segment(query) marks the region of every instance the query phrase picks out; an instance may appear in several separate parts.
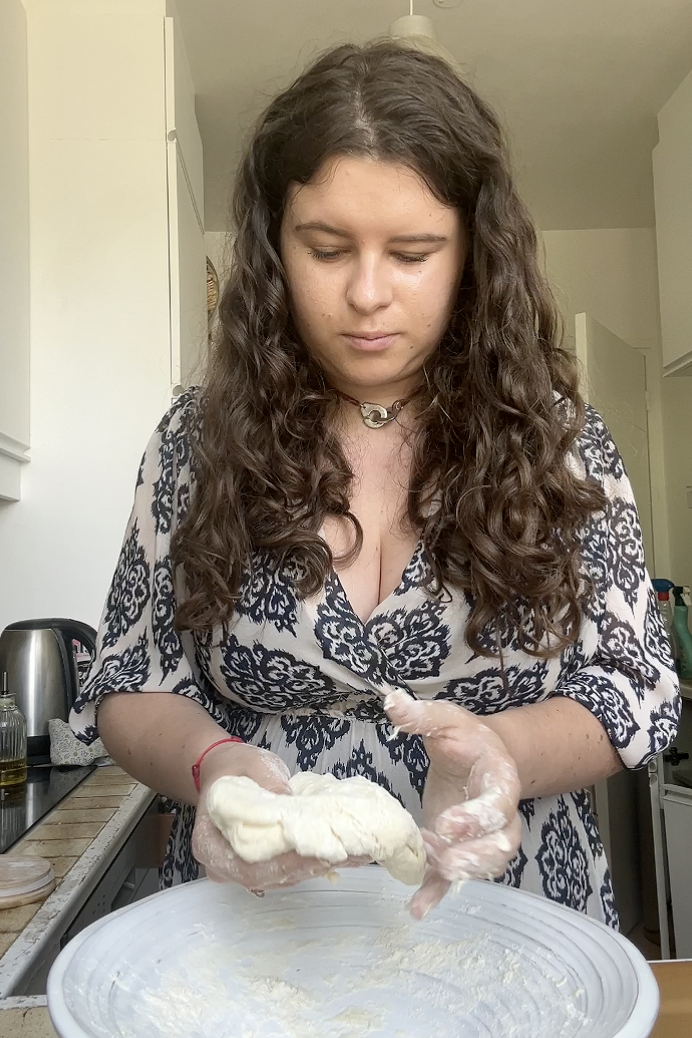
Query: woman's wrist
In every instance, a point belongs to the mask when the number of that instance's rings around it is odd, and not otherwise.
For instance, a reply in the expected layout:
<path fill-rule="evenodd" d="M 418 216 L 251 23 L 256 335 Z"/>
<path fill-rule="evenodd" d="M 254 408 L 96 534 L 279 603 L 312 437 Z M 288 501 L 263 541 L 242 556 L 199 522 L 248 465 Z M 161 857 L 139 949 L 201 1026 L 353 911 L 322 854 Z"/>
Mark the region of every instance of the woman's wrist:
<path fill-rule="evenodd" d="M 191 769 L 194 784 L 198 793 L 200 792 L 201 778 L 201 770 L 205 761 L 217 748 L 231 744 L 242 744 L 243 740 L 238 737 L 226 735 L 209 744 L 200 754 Z"/>
<path fill-rule="evenodd" d="M 199 789 L 202 790 L 220 776 L 238 773 L 242 774 L 247 763 L 245 759 L 249 750 L 257 749 L 242 741 L 228 741 L 224 739 L 205 753 L 199 768 Z"/>
<path fill-rule="evenodd" d="M 504 710 L 491 715 L 479 717 L 483 724 L 493 732 L 502 742 L 508 754 L 514 763 L 522 780 L 523 762 L 527 751 L 525 734 L 517 723 L 522 719 L 518 716 L 523 708 L 514 707 Z M 524 791 L 522 782 L 522 797 L 529 795 Z"/>

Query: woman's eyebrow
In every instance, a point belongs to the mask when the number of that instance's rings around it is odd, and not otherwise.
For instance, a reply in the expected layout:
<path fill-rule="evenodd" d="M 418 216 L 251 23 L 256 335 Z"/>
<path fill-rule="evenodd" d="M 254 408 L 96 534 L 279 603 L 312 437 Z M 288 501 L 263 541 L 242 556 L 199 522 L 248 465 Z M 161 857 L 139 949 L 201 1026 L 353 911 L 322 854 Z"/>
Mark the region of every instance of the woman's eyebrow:
<path fill-rule="evenodd" d="M 346 238 L 351 238 L 352 236 L 348 231 L 338 228 L 332 226 L 320 221 L 314 221 L 298 224 L 295 228 L 296 233 L 307 231 L 320 231 L 337 237 Z M 421 234 L 416 234 L 398 235 L 389 239 L 389 243 L 408 243 L 429 244 L 444 243 L 448 241 L 448 237 L 426 233 Z"/>

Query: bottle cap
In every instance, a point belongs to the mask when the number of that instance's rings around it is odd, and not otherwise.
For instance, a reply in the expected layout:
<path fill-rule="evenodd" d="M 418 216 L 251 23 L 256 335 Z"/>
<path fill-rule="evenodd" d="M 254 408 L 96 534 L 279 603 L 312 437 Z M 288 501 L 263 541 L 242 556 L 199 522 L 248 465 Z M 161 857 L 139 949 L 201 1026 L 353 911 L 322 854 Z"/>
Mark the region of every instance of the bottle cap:
<path fill-rule="evenodd" d="M 669 591 L 675 587 L 674 582 L 663 578 L 657 578 L 652 580 L 652 584 L 657 593 L 659 601 L 669 601 Z"/>
<path fill-rule="evenodd" d="M 1 688 L 0 689 L 0 701 L 4 701 L 4 705 L 6 706 L 14 704 L 15 700 L 14 694 L 9 691 L 7 673 L 3 671 L 0 681 Z"/>

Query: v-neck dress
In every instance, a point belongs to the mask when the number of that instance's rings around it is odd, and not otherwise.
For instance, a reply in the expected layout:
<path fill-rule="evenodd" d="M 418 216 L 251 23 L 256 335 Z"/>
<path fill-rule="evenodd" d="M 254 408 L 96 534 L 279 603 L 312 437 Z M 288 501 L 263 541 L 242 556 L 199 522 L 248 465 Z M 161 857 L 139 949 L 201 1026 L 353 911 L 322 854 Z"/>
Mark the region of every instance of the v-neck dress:
<path fill-rule="evenodd" d="M 619 455 L 601 418 L 592 410 L 569 464 L 604 485 L 609 503 L 607 514 L 595 515 L 583 533 L 582 562 L 596 590 L 584 615 L 578 640 L 554 660 L 537 659 L 525 653 L 509 634 L 502 639 L 506 681 L 497 660 L 473 653 L 464 639 L 472 601 L 463 592 L 435 597 L 427 590 L 432 576 L 423 545 L 419 543 L 396 588 L 363 623 L 354 612 L 334 570 L 316 595 L 302 600 L 296 592 L 296 563 L 277 568 L 260 551 L 253 557 L 232 622 L 203 634 L 175 631 L 174 619 L 181 588 L 170 559 L 170 537 L 187 510 L 195 487 L 189 440 L 198 420 L 198 393 L 194 389 L 177 399 L 156 430 L 145 451 L 136 484 L 134 505 L 100 624 L 94 661 L 70 717 L 74 732 L 87 743 L 97 738 L 97 704 L 110 692 L 162 691 L 183 695 L 202 705 L 227 732 L 276 753 L 295 771 L 364 776 L 392 792 L 420 823 L 428 760 L 420 737 L 394 732 L 382 710 L 382 685 L 399 687 L 421 698 L 453 700 L 481 716 L 563 695 L 580 703 L 598 718 L 626 768 L 640 768 L 673 741 L 679 717 L 679 692 L 668 641 L 645 567 L 641 535 L 631 488 Z M 617 926 L 609 868 L 586 790 L 522 801 L 523 844 L 500 881 L 545 896 Z M 194 809 L 173 804 L 174 822 L 162 876 L 163 886 L 195 878 L 199 870 L 190 850 Z M 488 648 L 495 649 L 496 635 L 487 631 Z"/>

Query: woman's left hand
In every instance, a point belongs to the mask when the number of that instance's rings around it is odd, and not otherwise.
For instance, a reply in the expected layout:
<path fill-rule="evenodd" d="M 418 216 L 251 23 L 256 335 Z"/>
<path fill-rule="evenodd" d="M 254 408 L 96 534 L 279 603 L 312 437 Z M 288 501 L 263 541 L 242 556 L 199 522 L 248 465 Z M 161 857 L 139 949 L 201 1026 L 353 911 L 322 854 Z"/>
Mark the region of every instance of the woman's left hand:
<path fill-rule="evenodd" d="M 418 701 L 403 692 L 391 691 L 385 701 L 385 709 L 391 722 L 403 731 L 421 735 L 430 761 L 423 798 L 424 839 L 429 864 L 423 883 L 412 899 L 410 909 L 415 918 L 423 918 L 444 896 L 453 882 L 475 879 L 487 879 L 501 875 L 518 850 L 521 838 L 521 824 L 519 815 L 520 783 L 515 763 L 502 740 L 481 719 L 462 707 L 449 701 Z"/>

